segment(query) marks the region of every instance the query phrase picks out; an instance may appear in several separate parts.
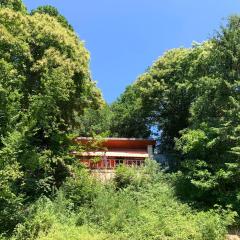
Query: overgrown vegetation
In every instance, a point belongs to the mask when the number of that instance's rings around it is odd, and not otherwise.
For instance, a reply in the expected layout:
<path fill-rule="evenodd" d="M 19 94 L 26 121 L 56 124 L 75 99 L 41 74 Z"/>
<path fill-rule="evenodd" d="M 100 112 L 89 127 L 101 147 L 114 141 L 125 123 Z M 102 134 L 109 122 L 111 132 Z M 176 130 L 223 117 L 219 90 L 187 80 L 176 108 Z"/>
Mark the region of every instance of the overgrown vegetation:
<path fill-rule="evenodd" d="M 112 132 L 118 136 L 139 137 L 145 137 L 150 136 L 152 128 L 159 130 L 156 137 L 159 142 L 159 153 L 169 155 L 178 156 L 178 170 L 182 172 L 176 175 L 180 177 L 176 181 L 178 194 L 187 201 L 196 201 L 198 206 L 213 206 L 218 203 L 224 206 L 231 205 L 239 212 L 240 200 L 239 196 L 240 166 L 240 127 L 240 71 L 239 67 L 240 59 L 240 16 L 231 16 L 224 27 L 211 39 L 201 44 L 194 43 L 192 48 L 187 49 L 181 48 L 168 51 L 161 57 L 122 94 L 112 107 L 114 113 L 113 118 Z"/>
<path fill-rule="evenodd" d="M 36 239 L 40 240 L 47 239 L 135 239 L 185 239 L 200 240 L 204 239 L 213 240 L 225 239 L 226 227 L 233 222 L 234 213 L 218 208 L 204 212 L 198 212 L 191 209 L 188 205 L 180 203 L 176 198 L 171 186 L 167 181 L 162 173 L 154 163 L 150 162 L 146 166 L 139 169 L 129 168 L 122 166 L 117 170 L 115 181 L 104 185 L 98 183 L 87 174 L 85 169 L 79 168 L 74 178 L 69 177 L 52 200 L 46 197 L 42 197 L 35 202 L 24 216 L 24 220 L 16 228 L 12 239 Z"/>
<path fill-rule="evenodd" d="M 240 141 L 240 80 L 239 64 L 240 60 L 240 18 L 234 15 L 215 37 L 202 44 L 195 44 L 189 49 L 180 48 L 168 51 L 161 57 L 121 95 L 117 101 L 110 106 L 106 104 L 91 77 L 89 69 L 89 54 L 69 23 L 56 9 L 50 6 L 40 7 L 30 13 L 20 0 L 0 1 L 0 206 L 0 238 L 20 240 L 43 239 L 142 239 L 180 240 L 191 239 L 201 240 L 224 239 L 228 227 L 238 223 L 240 187 L 239 157 Z M 153 129 L 157 129 L 156 138 L 160 144 L 158 149 L 159 153 L 174 154 L 180 162 L 175 172 L 165 173 L 153 161 L 138 169 L 121 166 L 117 169 L 115 179 L 107 184 L 101 184 L 90 176 L 88 171 L 68 152 L 75 149 L 72 138 L 79 134 L 83 136 L 96 136 L 149 137 Z"/>

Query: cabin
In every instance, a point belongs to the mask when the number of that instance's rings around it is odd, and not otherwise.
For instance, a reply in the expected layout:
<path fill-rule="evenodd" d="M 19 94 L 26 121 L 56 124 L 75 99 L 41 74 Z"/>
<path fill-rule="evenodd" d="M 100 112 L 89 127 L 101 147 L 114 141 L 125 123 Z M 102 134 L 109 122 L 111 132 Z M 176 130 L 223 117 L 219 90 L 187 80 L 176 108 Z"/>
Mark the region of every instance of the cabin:
<path fill-rule="evenodd" d="M 153 158 L 153 149 L 155 145 L 156 141 L 154 140 L 134 138 L 108 138 L 102 139 L 99 143 L 94 145 L 94 141 L 92 138 L 82 137 L 77 137 L 75 140 L 81 147 L 82 145 L 84 150 L 79 152 L 73 152 L 80 160 L 84 164 L 91 169 L 115 169 L 118 165 L 122 164 L 130 166 L 140 166 L 144 164 L 146 158 Z"/>

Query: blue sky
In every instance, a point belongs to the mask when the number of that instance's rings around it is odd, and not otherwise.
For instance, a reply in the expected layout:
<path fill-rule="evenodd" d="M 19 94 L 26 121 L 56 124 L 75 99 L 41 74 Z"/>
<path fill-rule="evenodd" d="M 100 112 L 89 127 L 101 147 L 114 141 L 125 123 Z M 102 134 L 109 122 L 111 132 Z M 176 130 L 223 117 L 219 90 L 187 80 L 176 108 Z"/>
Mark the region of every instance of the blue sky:
<path fill-rule="evenodd" d="M 165 51 L 172 48 L 181 47 L 190 47 L 193 41 L 201 42 L 211 37 L 219 27 L 230 14 L 240 14 L 240 0 L 84 0 L 23 0 L 29 10 L 38 6 L 50 4 L 56 7 L 68 20 L 83 41 L 84 39 L 87 48 L 91 54 L 91 70 L 93 78 L 98 82 L 98 87 L 102 90 L 104 97 L 108 103 L 113 102 L 124 90 L 126 86 L 130 84 L 142 73 Z"/>

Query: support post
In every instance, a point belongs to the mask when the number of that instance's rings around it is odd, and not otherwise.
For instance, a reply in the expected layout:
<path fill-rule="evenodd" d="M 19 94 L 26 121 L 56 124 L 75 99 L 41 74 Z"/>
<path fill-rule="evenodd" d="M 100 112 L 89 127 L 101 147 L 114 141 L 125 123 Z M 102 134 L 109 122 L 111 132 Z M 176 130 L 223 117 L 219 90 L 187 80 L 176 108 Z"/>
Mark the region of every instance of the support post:
<path fill-rule="evenodd" d="M 148 145 L 148 147 L 147 147 L 149 159 L 153 159 L 153 146 L 152 145 Z"/>

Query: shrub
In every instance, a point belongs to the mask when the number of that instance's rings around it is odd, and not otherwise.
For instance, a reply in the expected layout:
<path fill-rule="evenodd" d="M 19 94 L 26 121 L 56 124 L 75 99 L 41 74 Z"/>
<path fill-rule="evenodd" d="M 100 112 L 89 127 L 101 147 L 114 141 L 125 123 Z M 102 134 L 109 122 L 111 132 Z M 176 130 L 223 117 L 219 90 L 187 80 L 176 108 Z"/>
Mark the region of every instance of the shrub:
<path fill-rule="evenodd" d="M 188 204 L 181 203 L 176 197 L 174 189 L 161 171 L 156 172 L 156 167 L 148 165 L 140 169 L 138 173 L 137 179 L 144 179 L 139 182 L 134 179 L 137 173 L 134 168 L 121 167 L 121 172 L 134 177 L 123 187 L 116 189 L 116 185 L 112 183 L 99 186 L 88 174 L 85 170 L 80 169 L 73 179 L 68 178 L 62 189 L 59 190 L 52 201 L 47 198 L 43 198 L 35 203 L 30 209 L 24 222 L 18 226 L 15 232 L 14 240 L 37 240 L 54 239 L 58 240 L 67 239 L 73 240 L 77 239 L 116 240 L 191 240 L 224 240 L 227 231 L 227 227 L 234 222 L 235 213 L 229 210 L 225 210 L 218 208 L 214 210 L 202 211 L 193 210 Z M 82 194 L 86 194 L 85 198 Z"/>
<path fill-rule="evenodd" d="M 21 240 L 30 239 L 36 239 L 40 231 L 41 232 L 47 233 L 48 231 L 52 226 L 55 221 L 56 223 L 57 217 L 55 213 L 53 203 L 47 198 L 45 197 L 40 199 L 28 209 L 28 212 L 26 213 L 25 220 L 23 223 L 19 224 L 15 230 L 15 235 L 13 239 Z"/>
<path fill-rule="evenodd" d="M 158 165 L 155 161 L 148 159 L 146 159 L 145 164 L 145 166 L 137 167 L 133 166 L 131 167 L 124 165 L 119 165 L 116 169 L 116 171 L 114 181 L 116 185 L 117 189 L 119 189 L 127 187 L 131 185 L 131 186 L 135 187 L 139 187 L 152 180 L 156 177 L 156 174 L 158 170 Z"/>
<path fill-rule="evenodd" d="M 96 195 L 100 188 L 100 184 L 97 181 L 97 180 L 90 176 L 90 175 L 87 169 L 83 168 L 79 165 L 77 165 L 76 167 L 75 165 L 73 176 L 67 178 L 65 182 L 61 188 L 61 190 L 69 201 L 72 205 L 75 210 L 81 206 L 85 204 L 90 204 L 96 196 Z"/>

